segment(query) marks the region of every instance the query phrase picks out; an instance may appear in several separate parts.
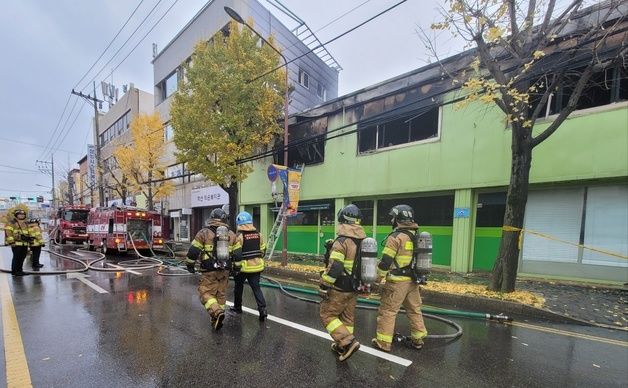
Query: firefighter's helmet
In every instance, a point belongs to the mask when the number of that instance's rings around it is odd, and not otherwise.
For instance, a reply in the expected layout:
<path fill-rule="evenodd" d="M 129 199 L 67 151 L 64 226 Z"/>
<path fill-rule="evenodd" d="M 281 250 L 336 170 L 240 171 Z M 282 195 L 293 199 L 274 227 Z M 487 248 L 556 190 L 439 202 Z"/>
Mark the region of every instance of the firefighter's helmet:
<path fill-rule="evenodd" d="M 226 223 L 228 219 L 228 215 L 227 214 L 224 210 L 220 208 L 217 208 L 212 210 L 209 216 L 209 220 L 218 220 L 221 222 Z"/>
<path fill-rule="evenodd" d="M 361 212 L 357 206 L 353 204 L 350 204 L 341 209 L 338 214 L 338 222 L 342 224 L 354 224 L 359 225 L 361 222 Z"/>
<path fill-rule="evenodd" d="M 395 206 L 390 210 L 389 214 L 392 218 L 391 222 L 394 224 L 399 223 L 405 222 L 406 223 L 410 222 L 414 222 L 414 210 L 409 205 L 402 204 Z"/>

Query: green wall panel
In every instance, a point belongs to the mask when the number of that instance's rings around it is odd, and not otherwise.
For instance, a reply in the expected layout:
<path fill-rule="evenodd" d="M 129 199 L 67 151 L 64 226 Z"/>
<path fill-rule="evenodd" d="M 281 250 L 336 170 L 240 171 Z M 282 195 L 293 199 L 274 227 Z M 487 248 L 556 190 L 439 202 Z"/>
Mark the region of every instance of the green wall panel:
<path fill-rule="evenodd" d="M 475 230 L 475 238 L 473 260 L 473 270 L 486 271 L 492 270 L 499 247 L 501 236 L 501 228 L 489 227 L 477 227 Z"/>

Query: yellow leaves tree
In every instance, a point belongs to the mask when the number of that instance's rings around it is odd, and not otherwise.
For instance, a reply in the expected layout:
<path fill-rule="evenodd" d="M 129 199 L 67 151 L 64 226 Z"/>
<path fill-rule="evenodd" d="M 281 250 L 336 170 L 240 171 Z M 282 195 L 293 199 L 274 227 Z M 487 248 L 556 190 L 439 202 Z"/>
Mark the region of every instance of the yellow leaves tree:
<path fill-rule="evenodd" d="M 520 237 L 528 195 L 529 181 L 533 150 L 554 133 L 576 108 L 585 87 L 589 85 L 593 73 L 615 67 L 626 54 L 626 1 L 608 0 L 584 9 L 585 0 L 571 0 L 564 2 L 553 0 L 447 0 L 442 12 L 442 20 L 432 25 L 434 30 L 447 30 L 456 38 L 462 38 L 473 50 L 468 53 L 476 57 L 470 68 L 453 75 L 455 83 L 461 83 L 467 103 L 494 104 L 502 111 L 511 130 L 511 174 L 507 196 L 502 237 L 499 252 L 494 265 L 490 289 L 497 291 L 514 292 L 518 266 Z M 559 86 L 565 102 L 556 115 L 544 119 L 544 129 L 535 131 L 535 124 L 540 117 L 544 117 L 551 96 L 558 92 Z M 426 46 L 434 51 L 435 45 L 428 39 Z M 466 70 L 472 70 L 470 77 Z"/>
<path fill-rule="evenodd" d="M 170 182 L 164 179 L 166 166 L 162 160 L 165 152 L 165 144 L 163 136 L 163 126 L 158 113 L 151 114 L 140 114 L 129 124 L 133 143 L 117 147 L 114 151 L 114 156 L 121 171 L 121 176 L 125 176 L 128 180 L 128 186 L 132 192 L 141 193 L 146 197 L 149 210 L 154 210 L 154 205 L 156 201 L 167 196 L 173 192 L 174 188 Z"/>
<path fill-rule="evenodd" d="M 283 92 L 285 87 L 285 74 L 282 70 L 273 72 L 259 80 L 250 82 L 252 78 L 265 73 L 280 64 L 280 56 L 267 44 L 261 45 L 257 35 L 231 21 L 228 36 L 216 35 L 210 42 L 202 41 L 197 44 L 191 62 L 184 66 L 185 77 L 174 97 L 171 109 L 171 123 L 173 127 L 178 161 L 186 163 L 190 170 L 200 174 L 222 187 L 229 193 L 230 214 L 236 214 L 238 183 L 245 179 L 252 170 L 251 164 L 239 164 L 238 160 L 268 146 L 282 130 L 278 122 L 282 115 Z M 276 48 L 273 37 L 268 40 Z"/>

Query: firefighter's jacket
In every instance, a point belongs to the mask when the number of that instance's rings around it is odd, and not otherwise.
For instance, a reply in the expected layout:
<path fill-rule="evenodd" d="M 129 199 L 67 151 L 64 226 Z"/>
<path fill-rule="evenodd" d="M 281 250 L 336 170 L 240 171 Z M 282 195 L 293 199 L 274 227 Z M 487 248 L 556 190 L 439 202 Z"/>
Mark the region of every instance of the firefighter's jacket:
<path fill-rule="evenodd" d="M 346 224 L 339 224 L 337 232 L 338 238 L 334 241 L 329 258 L 329 264 L 321 276 L 323 283 L 343 291 L 352 291 L 351 276 L 353 272 L 354 261 L 357 257 L 360 247 L 358 242 L 367 237 L 363 229 L 360 225 Z"/>
<path fill-rule="evenodd" d="M 29 234 L 33 239 L 28 246 L 32 247 L 41 247 L 45 245 L 41 228 L 38 221 L 33 220 L 28 222 L 28 226 Z"/>
<path fill-rule="evenodd" d="M 220 226 L 225 226 L 228 230 L 228 225 L 216 220 L 211 220 L 209 226 L 202 229 L 197 233 L 189 248 L 185 263 L 189 265 L 194 265 L 196 261 L 200 259 L 201 263 L 201 271 L 211 271 L 216 269 L 211 266 L 212 259 L 215 257 L 215 247 L 214 245 L 216 237 L 214 231 Z M 236 243 L 236 236 L 233 231 L 229 230 L 229 253 L 232 254 Z"/>
<path fill-rule="evenodd" d="M 400 231 L 403 230 L 415 235 L 419 226 L 415 223 L 400 223 L 397 227 L 387 238 L 385 242 L 385 246 L 382 253 L 382 258 L 378 266 L 378 276 L 382 278 L 385 277 L 387 281 L 394 282 L 412 281 L 412 277 L 401 275 L 399 270 L 404 268 L 410 266 L 412 259 L 414 245 L 413 240 L 405 233 Z"/>
<path fill-rule="evenodd" d="M 27 224 L 27 220 L 18 220 L 14 218 L 13 220 L 5 224 L 4 230 L 5 234 L 5 244 L 12 246 L 28 246 L 31 239 L 29 225 Z"/>
<path fill-rule="evenodd" d="M 238 226 L 238 230 L 237 237 L 233 253 L 233 257 L 235 269 L 243 273 L 254 273 L 263 272 L 265 265 L 263 258 L 266 250 L 266 246 L 262 235 L 258 232 L 254 226 L 250 224 Z"/>

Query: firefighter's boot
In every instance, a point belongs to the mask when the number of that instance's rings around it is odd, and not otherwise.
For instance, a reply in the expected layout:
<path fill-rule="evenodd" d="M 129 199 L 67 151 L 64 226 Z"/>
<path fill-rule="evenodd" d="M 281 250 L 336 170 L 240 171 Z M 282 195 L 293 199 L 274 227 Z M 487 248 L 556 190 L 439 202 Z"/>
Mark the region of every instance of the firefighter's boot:
<path fill-rule="evenodd" d="M 212 318 L 212 326 L 214 329 L 215 330 L 219 330 L 223 325 L 223 323 L 225 316 L 224 312 L 219 312 L 213 320 Z"/>
<path fill-rule="evenodd" d="M 360 346 L 360 343 L 354 338 L 351 343 L 344 347 L 342 353 L 339 357 L 339 361 L 344 361 L 348 359 L 350 357 L 356 352 L 357 352 Z"/>
<path fill-rule="evenodd" d="M 260 308 L 259 311 L 259 320 L 260 322 L 264 322 L 265 321 L 268 314 L 265 308 Z"/>

